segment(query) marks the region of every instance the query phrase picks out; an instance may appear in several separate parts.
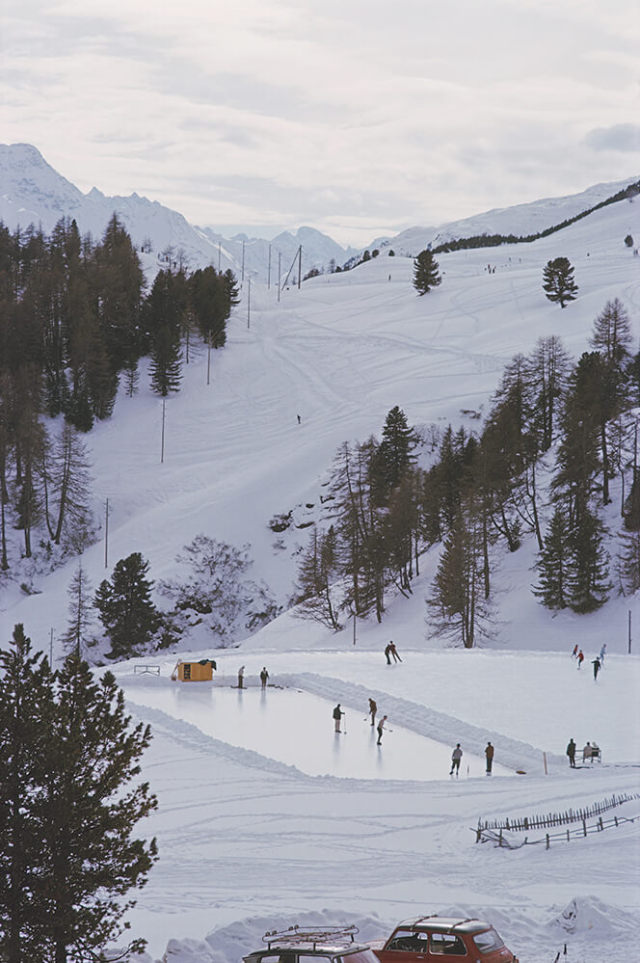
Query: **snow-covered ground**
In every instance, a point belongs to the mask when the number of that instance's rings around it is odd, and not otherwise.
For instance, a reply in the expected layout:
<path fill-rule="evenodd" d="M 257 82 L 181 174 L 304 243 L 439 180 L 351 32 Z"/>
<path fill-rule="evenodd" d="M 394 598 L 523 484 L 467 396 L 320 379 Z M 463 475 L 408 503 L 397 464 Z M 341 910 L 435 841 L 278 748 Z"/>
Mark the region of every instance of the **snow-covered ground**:
<path fill-rule="evenodd" d="M 149 959 L 184 963 L 237 963 L 267 929 L 296 922 L 357 919 L 366 938 L 383 937 L 396 921 L 415 912 L 478 915 L 491 920 L 524 963 L 550 963 L 566 941 L 569 963 L 636 959 L 640 911 L 640 797 L 611 812 L 635 820 L 581 839 L 505 850 L 474 843 L 478 818 L 530 816 L 587 807 L 615 794 L 640 794 L 638 598 L 617 598 L 589 617 L 547 613 L 530 593 L 534 549 L 530 543 L 497 559 L 494 636 L 477 651 L 449 650 L 432 632 L 425 605 L 438 551 L 425 555 L 411 600 L 390 597 L 383 624 L 361 622 L 336 634 L 287 613 L 233 650 L 217 651 L 203 628 L 178 651 L 115 666 L 134 717 L 150 721 L 155 735 L 142 767 L 161 805 L 140 831 L 158 836 L 160 858 L 131 915 L 133 933 L 149 939 Z M 283 604 L 291 593 L 298 550 L 308 530 L 294 528 L 278 539 L 266 524 L 274 514 L 293 510 L 298 524 L 316 517 L 328 468 L 340 443 L 379 433 L 390 408 L 399 404 L 413 425 L 479 425 L 470 412 L 485 412 L 505 364 L 517 352 L 530 353 L 539 337 L 558 333 L 574 357 L 587 348 L 592 325 L 608 299 L 621 298 L 640 334 L 640 260 L 623 244 L 626 234 L 640 234 L 639 203 L 616 204 L 536 244 L 440 256 L 443 284 L 424 298 L 415 297 L 411 259 L 381 256 L 349 273 L 320 277 L 278 294 L 254 284 L 231 320 L 227 349 L 214 353 L 210 385 L 206 383 L 207 356 L 201 351 L 185 371 L 183 391 L 167 402 L 164 461 L 160 462 L 162 405 L 144 383 L 137 398 L 120 397 L 113 417 L 90 433 L 98 517 L 109 498 L 109 536 L 85 552 L 82 565 L 95 586 L 129 552 L 142 551 L 154 580 L 173 574 L 176 554 L 200 532 L 239 546 L 248 541 L 256 578 L 264 578 Z M 37 646 L 60 656 L 59 638 L 67 625 L 67 593 L 75 562 L 49 575 L 21 570 L 36 594 L 26 597 L 16 581 L 3 587 L 1 620 L 4 639 L 20 621 Z M 562 311 L 543 298 L 542 266 L 556 256 L 567 256 L 574 265 L 580 297 Z M 218 660 L 214 684 L 170 682 L 175 658 L 191 653 Z M 604 762 L 570 772 L 564 752 L 568 738 L 600 744 Z M 375 748 L 365 720 L 368 696 L 373 696 L 393 728 Z M 473 757 L 482 758 L 487 739 L 496 746 L 496 773 L 488 778 Z M 450 779 L 445 764 L 456 741 L 465 751 L 459 779 Z M 347 713 L 347 736 L 334 736 L 330 711 L 338 700 Z M 589 662 L 606 640 L 609 653 L 596 683 Z M 382 648 L 393 637 L 404 662 L 387 667 Z M 261 665 L 268 665 L 272 684 L 264 696 L 255 688 Z M 230 688 L 242 663 L 251 687 L 241 695 Z M 613 533 L 619 525 L 619 487 L 606 517 Z M 134 674 L 134 662 L 159 664 L 160 676 Z M 569 653 L 577 640 L 588 658 L 579 672 Z M 427 739 L 439 744 L 440 759 L 432 756 Z"/>

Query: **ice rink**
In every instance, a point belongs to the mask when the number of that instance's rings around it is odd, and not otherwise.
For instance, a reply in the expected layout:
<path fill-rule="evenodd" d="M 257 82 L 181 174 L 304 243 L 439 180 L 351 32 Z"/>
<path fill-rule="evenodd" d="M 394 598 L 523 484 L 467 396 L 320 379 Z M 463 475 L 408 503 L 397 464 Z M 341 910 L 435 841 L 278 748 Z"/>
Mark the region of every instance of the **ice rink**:
<path fill-rule="evenodd" d="M 265 692 L 255 687 L 240 689 L 204 683 L 174 683 L 169 687 L 159 681 L 157 688 L 148 677 L 143 684 L 128 679 L 124 688 L 131 703 L 147 706 L 194 725 L 204 733 L 231 745 L 251 750 L 315 776 L 331 775 L 343 778 L 429 781 L 449 777 L 452 747 L 419 735 L 388 720 L 381 746 L 377 746 L 377 733 L 363 713 L 347 710 L 342 719 L 341 734 L 335 733 L 332 715 L 334 704 L 306 691 L 269 686 Z M 484 759 L 464 752 L 459 778 L 476 777 L 486 778 Z M 494 763 L 494 776 L 513 775 L 513 771 Z M 384 706 L 379 706 L 378 719 L 384 714 Z"/>

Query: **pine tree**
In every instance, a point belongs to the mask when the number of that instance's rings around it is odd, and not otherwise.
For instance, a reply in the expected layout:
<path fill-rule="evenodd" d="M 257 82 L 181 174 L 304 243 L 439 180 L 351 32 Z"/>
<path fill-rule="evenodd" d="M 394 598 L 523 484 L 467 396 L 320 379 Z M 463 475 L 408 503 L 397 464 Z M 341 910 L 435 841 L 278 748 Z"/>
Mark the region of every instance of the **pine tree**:
<path fill-rule="evenodd" d="M 69 602 L 68 606 L 69 620 L 67 630 L 63 637 L 63 642 L 67 650 L 75 652 L 78 657 L 83 657 L 88 639 L 88 633 L 93 622 L 93 592 L 91 583 L 80 561 L 67 592 Z"/>
<path fill-rule="evenodd" d="M 94 602 L 99 612 L 99 616 L 111 641 L 111 652 L 107 654 L 109 658 L 121 658 L 129 656 L 144 647 L 159 627 L 162 618 L 151 600 L 153 583 L 146 578 L 149 566 L 140 553 L 133 553 L 129 556 L 117 562 L 114 568 L 111 581 L 104 579 L 96 593 Z"/>
<path fill-rule="evenodd" d="M 182 376 L 181 372 L 182 360 L 179 330 L 174 330 L 167 324 L 163 324 L 155 330 L 152 338 L 151 359 L 150 369 L 152 390 L 163 398 L 168 396 L 171 392 L 178 392 Z"/>
<path fill-rule="evenodd" d="M 563 257 L 558 258 L 548 261 L 543 271 L 543 288 L 548 299 L 564 308 L 565 304 L 577 298 L 578 287 L 573 277 L 574 269 L 567 258 Z"/>
<path fill-rule="evenodd" d="M 577 613 L 588 613 L 600 608 L 607 600 L 612 586 L 609 577 L 609 557 L 603 546 L 604 528 L 599 518 L 590 511 L 586 511 L 578 520 L 571 533 L 570 542 L 570 562 L 567 583 L 567 597 L 570 608 Z"/>
<path fill-rule="evenodd" d="M 441 283 L 441 277 L 439 273 L 439 266 L 431 250 L 427 249 L 419 253 L 414 261 L 414 272 L 413 285 L 420 295 L 427 293 L 433 288 Z"/>
<path fill-rule="evenodd" d="M 531 382 L 537 428 L 540 438 L 540 449 L 544 452 L 550 448 L 553 442 L 559 410 L 566 388 L 570 364 L 569 357 L 560 339 L 556 335 L 538 339 L 529 363 L 529 377 Z"/>
<path fill-rule="evenodd" d="M 617 298 L 606 303 L 602 313 L 596 318 L 590 343 L 596 350 L 602 362 L 598 384 L 599 391 L 594 406 L 599 416 L 599 425 L 603 486 L 603 504 L 609 503 L 609 480 L 615 473 L 612 466 L 615 462 L 615 431 L 618 426 L 611 426 L 628 405 L 630 348 L 632 341 L 630 319 L 621 302 Z"/>
<path fill-rule="evenodd" d="M 474 506 L 469 503 L 461 508 L 445 541 L 433 585 L 433 594 L 427 601 L 437 632 L 459 642 L 466 648 L 472 648 L 480 635 L 488 634 L 489 604 L 484 595 L 482 535 Z"/>
<path fill-rule="evenodd" d="M 124 696 L 110 672 L 95 681 L 87 664 L 73 655 L 68 657 L 59 676 L 45 769 L 44 790 L 40 820 L 44 828 L 43 853 L 45 875 L 36 899 L 40 927 L 55 963 L 100 958 L 100 950 L 124 933 L 122 918 L 135 904 L 135 900 L 123 898 L 131 888 L 142 886 L 158 855 L 155 838 L 148 843 L 132 836 L 135 824 L 158 807 L 147 783 L 131 784 L 140 773 L 139 759 L 151 741 L 150 727 L 140 723 L 135 726 L 126 714 Z M 133 940 L 127 950 L 137 952 L 143 948 L 145 940 Z"/>
<path fill-rule="evenodd" d="M 115 374 L 121 370 L 127 360 L 139 355 L 141 338 L 140 313 L 144 277 L 138 255 L 128 234 L 115 212 L 109 221 L 101 242 L 93 252 L 92 279 L 96 315 L 106 347 L 109 372 Z M 95 412 L 98 417 L 108 417 Z"/>
<path fill-rule="evenodd" d="M 53 681 L 48 663 L 41 653 L 33 654 L 30 640 L 25 636 L 23 626 L 19 624 L 14 627 L 10 649 L 0 648 L 0 818 L 0 958 L 7 963 L 22 963 L 27 960 L 45 960 L 42 940 L 37 928 L 38 906 L 35 896 L 42 884 L 43 868 L 43 825 L 37 809 L 42 801 L 42 764 L 46 761 L 49 748 L 52 689 Z"/>
<path fill-rule="evenodd" d="M 621 544 L 617 559 L 617 568 L 622 594 L 627 595 L 632 595 L 640 589 L 640 530 L 620 532 Z"/>
<path fill-rule="evenodd" d="M 385 505 L 391 492 L 400 482 L 404 474 L 415 460 L 411 454 L 416 444 L 415 432 L 409 427 L 405 413 L 397 405 L 388 412 L 382 432 L 382 440 L 373 453 L 371 470 L 376 504 Z"/>
<path fill-rule="evenodd" d="M 600 455 L 600 423 L 599 401 L 601 389 L 602 361 L 598 353 L 584 353 L 571 374 L 561 422 L 561 435 L 556 461 L 557 469 L 552 482 L 555 498 L 566 498 L 569 511 L 569 522 L 572 530 L 588 508 L 595 489 L 595 477 L 602 467 Z"/>
<path fill-rule="evenodd" d="M 341 627 L 338 617 L 338 605 L 334 597 L 334 582 L 339 576 L 336 530 L 331 525 L 326 533 L 319 533 L 315 525 L 309 545 L 302 557 L 298 572 L 299 601 L 294 613 L 301 618 L 314 620 L 337 632 Z"/>
<path fill-rule="evenodd" d="M 47 522 L 49 533 L 55 544 L 60 544 L 62 539 L 78 553 L 83 551 L 90 538 L 91 521 L 89 509 L 90 482 L 87 449 L 77 431 L 69 424 L 65 424 L 53 452 L 50 465 L 47 474 Z"/>
<path fill-rule="evenodd" d="M 568 592 L 567 585 L 570 560 L 570 535 L 567 516 L 558 506 L 553 515 L 536 563 L 536 569 L 538 573 L 538 581 L 533 591 L 545 607 L 554 610 L 567 608 L 568 602 Z"/>

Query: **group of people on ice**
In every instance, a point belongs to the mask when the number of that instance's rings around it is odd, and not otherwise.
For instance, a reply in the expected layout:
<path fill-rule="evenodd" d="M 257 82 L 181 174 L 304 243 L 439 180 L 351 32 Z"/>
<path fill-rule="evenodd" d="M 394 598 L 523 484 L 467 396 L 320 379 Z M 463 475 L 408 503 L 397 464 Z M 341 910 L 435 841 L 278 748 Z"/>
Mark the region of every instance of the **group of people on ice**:
<path fill-rule="evenodd" d="M 460 763 L 463 755 L 463 751 L 459 742 L 454 749 L 451 757 L 452 763 L 449 775 L 459 775 Z M 491 775 L 495 749 L 490 740 L 484 750 L 486 762 L 486 774 Z"/>
<path fill-rule="evenodd" d="M 266 689 L 269 677 L 269 674 L 265 666 L 263 667 L 259 675 L 260 677 L 262 691 Z M 245 667 L 243 664 L 238 671 L 238 689 L 244 689 L 244 679 Z"/>
<path fill-rule="evenodd" d="M 598 656 L 593 660 L 592 660 L 594 680 L 597 680 L 598 673 L 604 664 L 605 656 L 608 644 L 604 643 L 601 648 Z M 576 659 L 578 669 L 580 669 L 585 659 L 584 653 L 576 642 L 572 651 L 572 658 Z"/>

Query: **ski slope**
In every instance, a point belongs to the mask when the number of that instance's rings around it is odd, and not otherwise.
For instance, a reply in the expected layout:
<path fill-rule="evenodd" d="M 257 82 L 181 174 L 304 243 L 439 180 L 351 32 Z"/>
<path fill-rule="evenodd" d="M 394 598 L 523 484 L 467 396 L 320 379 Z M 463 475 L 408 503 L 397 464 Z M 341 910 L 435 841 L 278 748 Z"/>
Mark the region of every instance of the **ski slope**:
<path fill-rule="evenodd" d="M 160 677 L 135 675 L 133 662 L 114 667 L 134 717 L 150 721 L 155 735 L 143 767 L 161 806 L 140 830 L 158 837 L 160 858 L 131 915 L 132 931 L 149 939 L 149 960 L 176 963 L 237 963 L 268 928 L 308 920 L 358 919 L 367 938 L 382 937 L 397 920 L 419 911 L 488 916 L 524 963 L 548 963 L 567 941 L 569 963 L 634 958 L 640 912 L 640 800 L 623 808 L 631 823 L 568 844 L 527 846 L 512 853 L 474 844 L 477 818 L 526 815 L 584 807 L 617 793 L 640 793 L 638 599 L 613 597 L 601 611 L 585 617 L 544 611 L 530 593 L 535 548 L 528 542 L 515 554 L 498 556 L 493 637 L 477 651 L 448 650 L 429 624 L 425 601 L 437 562 L 437 548 L 426 554 L 410 600 L 390 596 L 383 624 L 361 621 L 337 634 L 286 613 L 253 637 L 219 652 L 202 626 L 175 652 L 136 661 L 159 663 Z M 250 547 L 254 578 L 264 579 L 285 606 L 293 590 L 297 554 L 308 532 L 294 527 L 277 538 L 267 525 L 272 515 L 293 510 L 296 525 L 317 519 L 329 467 L 339 445 L 379 433 L 390 408 L 399 404 L 413 426 L 479 426 L 505 365 L 516 352 L 529 353 L 539 337 L 558 334 L 574 358 L 587 348 L 593 321 L 610 298 L 621 298 L 640 336 L 640 261 L 622 241 L 640 232 L 639 202 L 611 206 L 540 242 L 440 256 L 442 285 L 421 299 L 412 288 L 412 259 L 382 255 L 348 273 L 319 277 L 281 292 L 252 283 L 231 320 L 227 348 L 214 353 L 207 385 L 207 356 L 201 348 L 185 370 L 182 392 L 166 402 L 164 458 L 161 462 L 162 402 L 150 394 L 144 372 L 136 398 L 119 397 L 113 418 L 89 435 L 97 518 L 109 499 L 109 535 L 84 552 L 82 565 L 95 587 L 121 557 L 141 550 L 155 580 L 174 574 L 176 554 L 199 533 Z M 24 564 L 2 591 L 3 637 L 20 621 L 36 645 L 59 657 L 75 561 L 50 574 Z M 226 690 L 243 662 L 254 679 L 264 663 L 281 689 L 269 688 L 264 712 L 286 716 L 272 740 L 293 742 L 286 753 L 254 737 L 261 717 L 249 714 L 247 733 L 216 732 L 202 700 L 238 696 Z M 367 754 L 366 698 L 373 694 L 395 730 L 382 740 L 381 772 L 316 765 L 322 754 L 337 754 L 329 709 L 340 700 Z M 496 763 L 525 775 L 426 774 L 426 739 L 438 743 L 445 757 L 461 741 L 467 758 L 480 757 L 488 738 L 496 745 Z M 567 256 L 574 266 L 580 297 L 562 311 L 542 296 L 542 266 L 556 256 Z M 176 689 L 168 678 L 176 657 L 216 657 L 220 672 L 211 687 Z M 603 765 L 570 772 L 563 752 L 569 737 L 603 746 Z M 606 640 L 606 666 L 595 683 L 588 664 Z M 620 489 L 615 487 L 606 518 L 613 533 L 619 524 Z M 404 663 L 388 668 L 381 650 L 393 637 Z M 578 640 L 588 660 L 579 673 L 569 654 Z M 302 701 L 284 708 L 293 691 Z"/>

